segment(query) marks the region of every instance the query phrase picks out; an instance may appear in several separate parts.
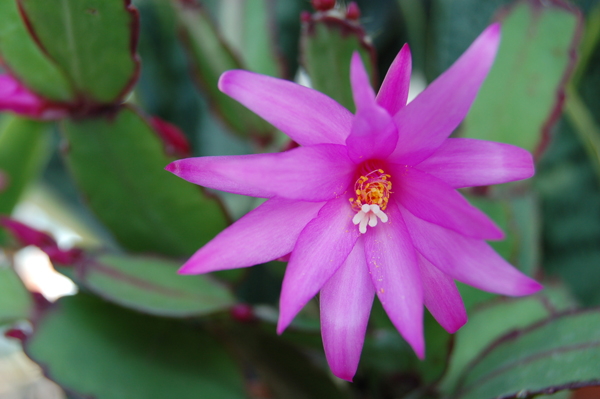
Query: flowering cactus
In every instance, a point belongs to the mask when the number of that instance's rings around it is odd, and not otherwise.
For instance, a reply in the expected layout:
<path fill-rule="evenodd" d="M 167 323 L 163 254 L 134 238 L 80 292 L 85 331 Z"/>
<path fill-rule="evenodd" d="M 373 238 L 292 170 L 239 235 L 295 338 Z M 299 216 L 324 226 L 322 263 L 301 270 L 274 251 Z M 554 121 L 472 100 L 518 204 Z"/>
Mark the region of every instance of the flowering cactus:
<path fill-rule="evenodd" d="M 598 384 L 600 311 L 581 307 L 600 303 L 597 287 L 598 232 L 596 108 L 598 103 L 594 10 L 588 5 L 579 9 L 559 1 L 517 0 L 504 9 L 485 1 L 384 2 L 286 1 L 244 0 L 234 2 L 93 0 L 7 0 L 0 2 L 0 136 L 0 326 L 5 340 L 13 340 L 69 396 L 103 399 L 224 398 L 373 398 L 466 399 L 527 397 Z M 44 282 L 67 277 L 79 288 L 58 300 Z M 48 278 L 28 281 L 29 259 L 44 263 Z M 585 44 L 578 65 L 575 56 L 586 17 Z M 50 276 L 49 261 L 63 277 Z"/>

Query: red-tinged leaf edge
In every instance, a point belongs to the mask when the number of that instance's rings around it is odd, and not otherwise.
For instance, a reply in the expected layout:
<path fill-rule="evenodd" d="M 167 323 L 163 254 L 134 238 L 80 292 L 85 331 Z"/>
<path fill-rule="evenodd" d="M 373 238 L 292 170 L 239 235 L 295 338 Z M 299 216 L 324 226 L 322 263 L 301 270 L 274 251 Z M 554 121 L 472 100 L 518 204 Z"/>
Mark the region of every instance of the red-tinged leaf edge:
<path fill-rule="evenodd" d="M 572 309 L 553 314 L 549 317 L 524 328 L 511 331 L 493 342 L 474 359 L 464 370 L 457 386 L 461 386 L 471 370 L 491 352 L 503 343 L 517 339 L 521 336 L 553 322 L 558 319 L 588 313 L 594 313 L 600 311 L 600 306 L 595 308 L 577 309 Z M 533 391 L 519 391 L 512 394 L 497 397 L 496 399 L 521 399 L 543 394 L 552 394 L 564 390 L 572 390 L 585 387 L 600 386 L 600 379 L 586 381 L 581 381 L 549 387 Z M 536 360 L 545 356 L 548 356 L 549 352 L 544 352 L 541 354 L 535 354 L 520 361 L 520 365 Z M 600 342 L 591 345 L 587 344 L 581 345 L 570 346 L 559 352 L 564 352 L 576 349 L 582 349 L 588 347 L 600 347 Z M 489 374 L 480 379 L 478 383 L 484 382 L 489 379 L 508 369 L 508 367 L 504 367 Z M 451 396 L 454 398 L 459 397 L 463 394 L 467 393 L 472 387 L 466 390 L 458 390 Z M 556 353 L 557 349 L 551 352 Z"/>
<path fill-rule="evenodd" d="M 152 312 L 145 308 L 138 307 L 130 304 L 126 305 L 88 283 L 87 278 L 87 274 L 93 270 L 101 273 L 144 290 L 156 292 L 166 296 L 177 297 L 181 297 L 182 293 L 174 289 L 163 287 L 141 279 L 135 276 L 127 274 L 104 264 L 100 261 L 92 256 L 88 256 L 75 264 L 73 277 L 76 283 L 103 300 L 114 305 L 148 315 L 180 319 L 191 319 L 197 317 L 197 313 L 193 312 L 183 314 L 174 315 L 168 312 Z M 211 280 L 216 284 L 227 286 L 208 275 L 204 277 Z M 149 256 L 148 258 L 161 259 L 156 256 Z M 223 308 L 224 313 L 231 309 Z M 202 294 L 196 297 L 202 297 Z"/>
<path fill-rule="evenodd" d="M 565 98 L 565 92 L 566 86 L 574 72 L 577 64 L 578 57 L 577 50 L 583 35 L 584 23 L 584 16 L 578 8 L 569 4 L 562 0 L 520 0 L 502 9 L 498 12 L 493 20 L 501 22 L 517 7 L 524 3 L 528 5 L 538 14 L 544 11 L 545 8 L 550 7 L 560 8 L 574 15 L 578 20 L 576 29 L 569 50 L 569 61 L 562 78 L 555 93 L 555 103 L 541 129 L 541 138 L 539 143 L 533 154 L 536 160 L 540 158 L 548 146 L 552 138 L 552 129 L 561 116 Z"/>
<path fill-rule="evenodd" d="M 179 4 L 174 7 L 180 6 L 186 12 L 200 14 L 209 21 L 210 26 L 215 33 L 219 43 L 222 48 L 235 62 L 239 69 L 247 69 L 238 55 L 231 48 L 227 43 L 219 29 L 215 25 L 202 4 L 194 0 L 173 0 Z M 178 31 L 178 35 L 186 50 L 188 64 L 188 68 L 195 83 L 208 96 L 210 92 L 209 88 L 210 84 L 202 76 L 197 70 L 193 55 L 191 39 L 183 27 L 179 27 Z M 225 125 L 229 123 L 222 117 L 218 108 L 212 105 L 212 101 L 209 101 L 211 110 L 218 114 Z"/>
<path fill-rule="evenodd" d="M 196 86 L 209 98 L 208 104 L 212 113 L 217 115 L 220 121 L 233 131 L 236 130 L 224 116 L 214 100 L 210 88 L 210 83 L 205 80 L 199 72 L 196 66 L 193 55 L 191 39 L 184 28 L 178 28 L 178 36 L 184 47 L 187 59 L 188 69 Z M 220 45 L 224 50 L 234 61 L 237 66 L 236 69 L 248 69 L 237 53 L 233 51 L 227 43 L 219 29 L 218 29 L 202 5 L 196 0 L 173 0 L 186 12 L 202 14 L 209 22 L 217 38 Z M 264 148 L 272 142 L 274 138 L 272 134 L 263 136 L 252 132 L 248 135 L 259 147 Z M 282 69 L 282 73 L 287 72 Z"/>
<path fill-rule="evenodd" d="M 125 108 L 132 110 L 135 113 L 145 122 L 149 129 L 157 135 L 164 147 L 165 154 L 168 156 L 168 152 L 167 145 L 155 130 L 149 116 L 135 104 L 125 103 L 105 108 L 101 114 L 95 117 L 102 116 L 106 118 L 111 122 L 115 120 L 119 112 Z M 196 185 L 202 195 L 208 198 L 215 200 L 221 209 L 228 224 L 231 225 L 234 221 L 221 198 L 217 195 L 201 186 Z M 61 155 L 66 157 L 69 151 L 69 144 L 61 147 Z M 74 120 L 86 118 L 82 116 L 78 118 L 73 117 Z"/>
<path fill-rule="evenodd" d="M 269 42 L 269 46 L 273 55 L 277 61 L 279 73 L 279 77 L 285 79 L 292 80 L 293 76 L 290 76 L 290 70 L 280 46 L 276 43 L 279 43 L 279 32 L 277 28 L 277 15 L 276 17 L 277 4 L 277 0 L 267 0 L 268 6 L 267 8 L 268 14 L 267 18 L 268 22 L 267 28 L 269 32 L 271 40 Z"/>
<path fill-rule="evenodd" d="M 23 223 L 0 214 L 0 225 L 13 235 L 23 247 L 31 245 L 35 246 L 47 254 L 50 259 L 53 263 L 57 263 L 64 266 L 72 265 L 79 261 L 83 255 L 83 251 L 77 248 L 73 248 L 68 250 L 63 250 L 59 248 L 57 242 L 47 233 L 34 229 Z"/>
<path fill-rule="evenodd" d="M 311 36 L 315 34 L 316 24 L 323 24 L 330 28 L 339 29 L 343 37 L 352 36 L 356 36 L 359 40 L 360 45 L 369 53 L 369 57 L 371 61 L 371 69 L 372 73 L 371 84 L 377 93 L 379 86 L 379 80 L 377 74 L 376 59 L 376 50 L 366 32 L 359 23 L 358 20 L 347 19 L 344 15 L 339 15 L 337 9 L 329 12 L 317 12 L 313 14 L 303 14 L 302 21 L 302 28 L 304 35 Z M 302 58 L 301 63 L 306 65 L 306 61 Z M 306 45 L 301 40 L 301 47 Z M 305 54 L 305 51 L 301 51 L 301 54 Z"/>
<path fill-rule="evenodd" d="M 124 87 L 114 100 L 108 103 L 99 103 L 78 93 L 75 101 L 67 103 L 53 102 L 45 99 L 48 105 L 59 109 L 68 110 L 71 117 L 76 118 L 80 118 L 97 116 L 113 110 L 115 106 L 119 105 L 131 91 L 139 79 L 141 67 L 141 61 L 137 51 L 140 29 L 139 12 L 132 3 L 132 0 L 122 0 L 126 11 L 130 16 L 130 51 L 135 67 L 129 82 Z M 59 64 L 52 58 L 42 44 L 34 30 L 29 19 L 26 14 L 22 5 L 22 0 L 13 0 L 17 2 L 19 11 L 27 29 L 35 42 L 48 59 L 52 61 L 56 66 L 60 68 Z M 69 79 L 68 73 L 64 75 Z"/>

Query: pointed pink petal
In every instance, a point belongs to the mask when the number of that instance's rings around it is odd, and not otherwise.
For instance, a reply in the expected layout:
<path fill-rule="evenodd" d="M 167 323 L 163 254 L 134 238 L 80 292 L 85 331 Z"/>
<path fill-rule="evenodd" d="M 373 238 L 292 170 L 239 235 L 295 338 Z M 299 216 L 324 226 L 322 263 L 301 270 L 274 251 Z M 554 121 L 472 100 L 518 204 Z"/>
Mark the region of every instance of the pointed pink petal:
<path fill-rule="evenodd" d="M 393 181 L 393 197 L 417 217 L 450 229 L 470 237 L 484 239 L 503 239 L 503 233 L 490 218 L 477 208 L 470 205 L 466 199 L 454 189 L 439 179 L 414 168 L 395 164 L 388 164 Z"/>
<path fill-rule="evenodd" d="M 370 107 L 358 110 L 354 120 L 350 134 L 346 140 L 346 145 L 348 149 L 348 155 L 353 162 L 360 163 L 370 159 L 384 159 L 388 157 L 395 147 L 398 139 L 398 132 L 391 118 L 385 110 L 375 104 Z"/>
<path fill-rule="evenodd" d="M 390 67 L 385 77 L 377 96 L 377 103 L 382 107 L 387 110 L 389 114 L 393 116 L 402 108 L 406 105 L 408 97 L 410 82 L 412 62 L 410 48 L 406 43 L 396 57 Z"/>
<path fill-rule="evenodd" d="M 517 296 L 529 295 L 539 291 L 542 287 L 539 283 L 525 275 L 507 262 L 482 240 L 469 238 L 444 228 L 417 218 L 405 209 L 401 208 L 415 248 L 438 269 L 454 279 L 483 290 L 504 295 Z"/>
<path fill-rule="evenodd" d="M 358 228 L 352 224 L 352 219 L 355 213 L 349 204 L 348 196 L 342 196 L 328 202 L 319 212 L 318 216 L 310 222 L 300 234 L 287 267 L 282 286 L 280 301 L 280 313 L 277 330 L 280 335 L 307 302 L 316 294 L 338 269 L 348 256 L 354 246 L 359 235 Z"/>
<path fill-rule="evenodd" d="M 321 326 L 324 349 L 330 367 L 335 376 L 351 382 L 357 369 L 364 341 L 365 334 L 374 297 L 374 290 L 366 263 L 363 241 L 359 239 L 345 262 L 327 282 L 323 287 L 320 293 Z"/>
<path fill-rule="evenodd" d="M 300 145 L 311 145 L 323 143 L 343 144 L 350 130 L 352 118 L 352 114 L 337 102 L 325 95 L 315 90 L 301 86 L 292 82 L 241 70 L 235 70 L 222 73 L 219 83 L 219 89 L 224 93 L 235 99 L 285 133 Z"/>
<path fill-rule="evenodd" d="M 375 94 L 370 82 L 369 77 L 358 51 L 356 51 L 352 54 L 350 69 L 350 76 L 354 101 L 357 111 L 364 108 L 371 108 L 375 103 Z"/>
<path fill-rule="evenodd" d="M 304 202 L 275 198 L 267 201 L 254 210 L 250 212 L 220 233 L 212 240 L 196 252 L 179 270 L 179 274 L 196 274 L 242 267 L 247 267 L 277 259 L 291 252 L 302 229 L 315 217 L 324 203 Z"/>
<path fill-rule="evenodd" d="M 250 196 L 268 198 L 277 197 L 318 202 L 328 200 L 344 193 L 354 176 L 356 167 L 348 157 L 346 147 L 338 145 L 323 144 L 307 147 L 301 147 L 281 153 L 260 154 L 236 156 L 220 156 L 183 159 L 173 162 L 166 167 L 167 170 L 184 179 L 193 183 L 223 191 Z"/>
<path fill-rule="evenodd" d="M 417 254 L 424 292 L 424 303 L 430 312 L 442 327 L 450 333 L 454 333 L 464 325 L 467 321 L 467 314 L 462 299 L 453 279 L 439 270 L 420 254 Z"/>
<path fill-rule="evenodd" d="M 423 332 L 423 289 L 416 256 L 410 236 L 397 205 L 391 201 L 385 211 L 390 219 L 387 223 L 379 223 L 375 228 L 369 228 L 365 236 L 365 254 L 372 281 L 379 299 L 395 327 L 411 346 L 419 358 L 424 358 L 425 347 Z"/>
<path fill-rule="evenodd" d="M 442 180 L 454 188 L 458 188 L 499 184 L 533 177 L 534 171 L 533 158 L 529 152 L 521 148 L 512 145 L 480 140 L 464 138 L 452 138 L 446 140 L 436 151 L 433 155 L 415 167 Z"/>
<path fill-rule="evenodd" d="M 414 165 L 423 160 L 433 153 L 454 130 L 465 117 L 493 63 L 500 40 L 500 25 L 496 23 L 487 28 L 473 43 L 461 57 L 446 71 L 441 75 L 410 103 L 396 114 L 394 119 L 399 131 L 399 144 L 391 156 L 396 162 Z"/>
<path fill-rule="evenodd" d="M 398 133 L 394 123 L 387 111 L 375 103 L 375 94 L 370 84 L 368 75 L 358 52 L 354 52 L 351 63 L 351 80 L 354 99 L 357 110 L 350 133 L 346 140 L 346 145 L 348 149 L 348 156 L 356 163 L 360 163 L 370 159 L 385 159 L 392 153 L 398 139 Z"/>

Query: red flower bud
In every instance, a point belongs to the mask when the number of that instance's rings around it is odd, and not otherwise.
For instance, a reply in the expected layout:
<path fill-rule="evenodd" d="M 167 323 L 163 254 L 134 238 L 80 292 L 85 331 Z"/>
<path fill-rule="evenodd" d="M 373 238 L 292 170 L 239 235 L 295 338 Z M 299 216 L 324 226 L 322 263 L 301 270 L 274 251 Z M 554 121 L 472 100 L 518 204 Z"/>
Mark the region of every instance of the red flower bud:
<path fill-rule="evenodd" d="M 308 23 L 311 21 L 312 17 L 311 13 L 308 11 L 302 11 L 300 15 L 300 19 L 302 23 Z"/>
<path fill-rule="evenodd" d="M 246 323 L 254 321 L 255 317 L 251 306 L 247 304 L 240 303 L 233 306 L 230 311 L 231 317 L 235 320 L 242 323 Z"/>
<path fill-rule="evenodd" d="M 152 126 L 164 143 L 166 153 L 170 156 L 181 157 L 188 157 L 191 155 L 191 151 L 189 143 L 186 137 L 178 127 L 157 117 L 152 117 L 150 121 Z"/>
<path fill-rule="evenodd" d="M 334 8 L 335 6 L 336 1 L 334 0 L 312 0 L 311 3 L 314 9 L 318 11 L 327 11 Z"/>
<path fill-rule="evenodd" d="M 347 7 L 346 14 L 346 18 L 350 20 L 357 20 L 359 19 L 361 14 L 358 6 L 356 2 L 352 1 Z"/>

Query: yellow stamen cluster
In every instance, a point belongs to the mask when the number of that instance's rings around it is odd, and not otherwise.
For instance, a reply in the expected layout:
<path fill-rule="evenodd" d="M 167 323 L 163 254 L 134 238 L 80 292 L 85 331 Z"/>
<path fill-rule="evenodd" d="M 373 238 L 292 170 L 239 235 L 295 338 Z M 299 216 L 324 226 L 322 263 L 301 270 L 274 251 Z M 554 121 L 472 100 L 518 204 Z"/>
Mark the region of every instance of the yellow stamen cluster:
<path fill-rule="evenodd" d="M 354 187 L 357 198 L 350 198 L 350 201 L 354 210 L 359 211 L 363 205 L 378 205 L 381 210 L 385 210 L 390 196 L 392 185 L 389 174 L 385 174 L 382 169 L 375 169 L 368 173 L 359 177 Z"/>

